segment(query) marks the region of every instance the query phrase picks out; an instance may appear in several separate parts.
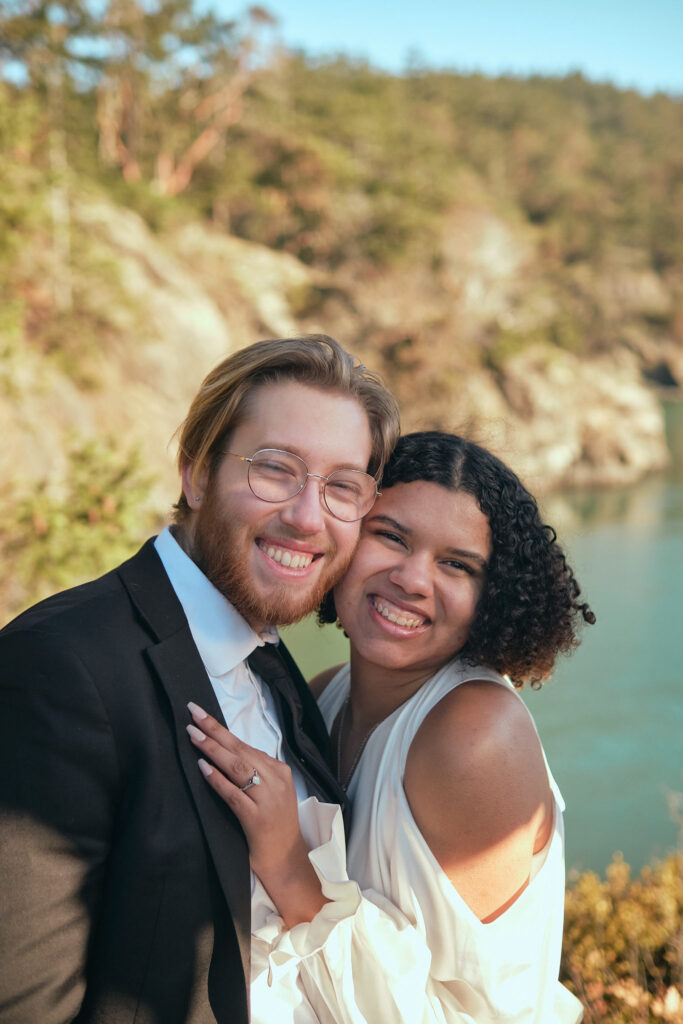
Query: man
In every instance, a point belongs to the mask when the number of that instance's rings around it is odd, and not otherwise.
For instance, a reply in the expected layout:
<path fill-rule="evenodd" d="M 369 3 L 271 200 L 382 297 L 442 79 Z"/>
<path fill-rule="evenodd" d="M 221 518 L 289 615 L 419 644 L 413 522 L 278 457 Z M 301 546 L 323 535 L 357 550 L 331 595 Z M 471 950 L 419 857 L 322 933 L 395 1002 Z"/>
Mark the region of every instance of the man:
<path fill-rule="evenodd" d="M 299 793 L 341 799 L 325 758 L 326 735 L 313 700 L 287 652 L 275 650 L 273 628 L 307 615 L 344 571 L 356 546 L 362 517 L 374 503 L 377 478 L 399 431 L 396 403 L 380 382 L 328 337 L 260 342 L 226 359 L 205 379 L 180 431 L 179 465 L 183 485 L 174 524 L 110 574 L 30 608 L 0 633 L 0 883 L 3 893 L 0 945 L 0 1021 L 4 1024 L 210 1024 L 247 1024 L 251 882 L 247 849 L 238 823 L 203 781 L 185 730 L 193 700 L 220 718 L 240 737 L 291 763 Z"/>

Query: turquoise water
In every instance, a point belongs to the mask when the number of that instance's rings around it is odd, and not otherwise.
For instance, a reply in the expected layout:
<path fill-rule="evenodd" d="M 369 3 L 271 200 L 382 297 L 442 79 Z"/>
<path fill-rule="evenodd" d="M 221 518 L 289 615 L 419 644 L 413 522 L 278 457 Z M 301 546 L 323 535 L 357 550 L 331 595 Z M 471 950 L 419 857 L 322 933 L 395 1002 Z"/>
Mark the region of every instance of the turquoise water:
<path fill-rule="evenodd" d="M 571 659 L 563 659 L 546 688 L 525 698 L 536 720 L 551 766 L 566 800 L 567 866 L 602 871 L 615 851 L 619 850 L 634 869 L 676 847 L 677 831 L 668 805 L 667 792 L 683 792 L 683 673 L 681 669 L 681 643 L 683 591 L 683 482 L 674 479 L 649 482 L 611 497 L 609 517 L 598 494 L 579 531 L 566 537 L 566 546 L 585 593 L 599 621 L 585 630 L 583 642 Z"/>
<path fill-rule="evenodd" d="M 683 441 L 683 403 L 669 409 L 670 438 L 675 460 L 673 471 L 665 477 L 650 478 L 631 488 L 582 491 L 548 498 L 543 506 L 547 519 L 556 526 L 599 622 L 585 630 L 582 644 L 571 659 L 563 659 L 554 676 L 540 692 L 524 695 L 538 726 L 549 761 L 566 801 L 567 867 L 602 872 L 618 850 L 635 870 L 677 846 L 679 827 L 673 822 L 667 794 L 683 793 Z M 321 630 L 309 620 L 285 631 L 285 636 L 306 676 L 347 658 L 347 642 L 334 626 Z"/>

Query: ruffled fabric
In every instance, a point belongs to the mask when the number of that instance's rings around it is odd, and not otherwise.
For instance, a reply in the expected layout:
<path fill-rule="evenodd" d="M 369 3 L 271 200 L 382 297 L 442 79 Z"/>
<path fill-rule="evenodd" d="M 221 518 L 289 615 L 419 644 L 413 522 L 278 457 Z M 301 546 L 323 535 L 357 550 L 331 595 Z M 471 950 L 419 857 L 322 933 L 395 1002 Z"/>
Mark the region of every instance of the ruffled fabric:
<path fill-rule="evenodd" d="M 422 930 L 379 892 L 361 889 L 347 874 L 343 823 L 339 808 L 310 798 L 299 806 L 301 829 L 310 851 L 309 857 L 328 902 L 310 923 L 302 923 L 288 932 L 260 883 L 254 897 L 253 913 L 251 1010 L 253 1024 L 379 1024 L 517 1024 L 526 1024 L 533 1019 L 533 990 L 527 994 L 532 1002 L 503 1014 L 463 978 L 439 979 L 432 976 L 432 957 Z M 580 1004 L 559 985 L 553 1022 L 575 1024 L 581 1019 Z"/>
<path fill-rule="evenodd" d="M 423 1016 L 403 1015 L 400 1007 L 414 1006 L 415 986 L 426 984 L 431 957 L 424 943 L 405 917 L 381 895 L 370 891 L 363 894 L 356 882 L 347 878 L 344 825 L 338 805 L 322 804 L 313 796 L 298 806 L 302 833 L 310 850 L 309 858 L 328 901 L 310 923 L 302 923 L 288 931 L 259 881 L 253 898 L 251 1010 L 253 1024 L 328 1022 L 332 1024 L 362 1024 L 380 1021 L 404 1021 L 419 1024 Z M 425 1022 L 436 1019 L 424 1016 Z"/>

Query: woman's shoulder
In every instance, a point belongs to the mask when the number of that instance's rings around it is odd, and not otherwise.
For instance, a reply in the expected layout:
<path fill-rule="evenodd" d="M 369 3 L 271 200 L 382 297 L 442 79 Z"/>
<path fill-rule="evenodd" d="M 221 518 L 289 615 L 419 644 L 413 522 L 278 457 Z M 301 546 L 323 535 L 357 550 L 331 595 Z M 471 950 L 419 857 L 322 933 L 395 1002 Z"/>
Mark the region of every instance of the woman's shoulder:
<path fill-rule="evenodd" d="M 331 681 L 344 666 L 344 663 L 342 663 L 324 670 L 319 673 L 310 680 L 308 685 L 316 701 L 325 690 Z"/>
<path fill-rule="evenodd" d="M 426 716 L 411 745 L 406 764 L 404 788 L 414 818 L 423 837 L 462 898 L 482 921 L 493 920 L 511 905 L 527 884 L 533 854 L 547 843 L 553 820 L 553 803 L 541 745 L 532 720 L 522 701 L 510 688 L 490 680 L 467 680 L 449 692 Z"/>
<path fill-rule="evenodd" d="M 520 757 L 527 750 L 540 750 L 540 745 L 533 721 L 525 705 L 510 686 L 489 677 L 467 679 L 449 691 L 431 708 L 418 729 L 410 751 L 438 753 L 446 764 L 456 767 L 466 761 L 484 761 L 490 771 L 494 771 L 512 750 Z"/>

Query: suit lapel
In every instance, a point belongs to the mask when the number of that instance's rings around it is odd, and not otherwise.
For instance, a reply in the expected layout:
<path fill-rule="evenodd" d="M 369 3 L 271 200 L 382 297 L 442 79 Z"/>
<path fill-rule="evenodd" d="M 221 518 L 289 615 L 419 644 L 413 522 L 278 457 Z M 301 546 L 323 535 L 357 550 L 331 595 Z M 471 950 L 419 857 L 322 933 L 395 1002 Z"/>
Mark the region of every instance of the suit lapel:
<path fill-rule="evenodd" d="M 251 912 L 250 907 L 251 895 L 248 847 L 241 826 L 227 806 L 205 782 L 197 765 L 197 753 L 189 741 L 185 727 L 191 720 L 186 705 L 192 699 L 201 704 L 220 721 L 224 720 L 197 649 L 188 650 L 188 637 L 179 633 L 148 649 L 147 654 L 169 698 L 174 718 L 178 754 L 221 885 L 231 910 L 245 969 L 245 977 L 249 979 L 249 960 Z"/>
<path fill-rule="evenodd" d="M 250 975 L 250 879 L 248 849 L 242 829 L 234 815 L 205 782 L 197 766 L 197 755 L 187 736 L 186 725 L 191 721 L 186 703 L 193 699 L 224 724 L 224 720 L 212 686 L 191 635 L 186 618 L 150 539 L 134 558 L 123 564 L 118 572 L 138 612 L 156 637 L 145 653 L 168 698 L 173 716 L 178 756 L 204 833 L 219 880 L 232 914 L 247 981 Z"/>

